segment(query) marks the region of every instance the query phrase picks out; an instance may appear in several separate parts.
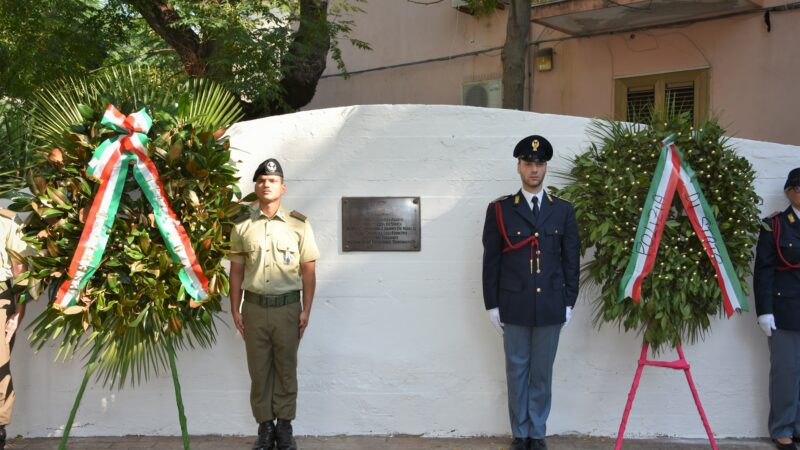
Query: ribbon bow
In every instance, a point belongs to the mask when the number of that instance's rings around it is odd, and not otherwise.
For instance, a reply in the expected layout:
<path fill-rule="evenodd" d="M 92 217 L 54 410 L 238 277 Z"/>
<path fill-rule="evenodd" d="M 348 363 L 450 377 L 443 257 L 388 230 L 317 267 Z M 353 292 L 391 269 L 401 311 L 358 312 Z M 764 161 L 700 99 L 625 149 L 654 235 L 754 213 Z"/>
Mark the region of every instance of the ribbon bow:
<path fill-rule="evenodd" d="M 80 293 L 100 265 L 115 218 L 130 162 L 134 162 L 134 177 L 153 208 L 156 223 L 165 241 L 168 250 L 174 262 L 181 264 L 179 277 L 185 290 L 191 297 L 190 306 L 199 306 L 208 296 L 207 290 L 208 282 L 200 266 L 184 228 L 170 207 L 156 168 L 147 153 L 148 132 L 152 124 L 152 120 L 144 108 L 136 113 L 125 116 L 112 105 L 108 105 L 100 122 L 120 134 L 102 142 L 95 151 L 87 169 L 87 174 L 100 180 L 100 186 L 94 199 L 82 234 L 68 271 L 68 279 L 60 285 L 54 307 L 65 308 L 75 304 Z"/>

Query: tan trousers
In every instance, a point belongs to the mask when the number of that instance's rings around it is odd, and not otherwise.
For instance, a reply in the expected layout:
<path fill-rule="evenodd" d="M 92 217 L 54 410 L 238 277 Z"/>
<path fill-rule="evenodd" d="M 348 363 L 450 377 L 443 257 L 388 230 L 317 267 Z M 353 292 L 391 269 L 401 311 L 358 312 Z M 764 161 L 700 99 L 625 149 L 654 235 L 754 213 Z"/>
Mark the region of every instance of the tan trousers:
<path fill-rule="evenodd" d="M 5 325 L 9 315 L 9 310 L 11 306 L 11 301 L 3 297 L 5 296 L 0 293 L 0 327 L 2 327 L 2 332 L 0 332 L 0 425 L 6 425 L 10 423 L 12 414 L 13 405 L 15 398 L 10 368 L 11 349 L 13 345 L 13 339 L 10 345 L 6 342 Z"/>
<path fill-rule="evenodd" d="M 297 384 L 297 356 L 299 344 L 299 331 L 298 326 L 301 309 L 300 302 L 277 307 L 270 307 L 244 302 L 242 309 L 244 333 L 248 367 L 251 379 L 250 401 L 253 415 L 258 423 L 269 421 L 276 419 L 293 420 L 296 414 Z"/>

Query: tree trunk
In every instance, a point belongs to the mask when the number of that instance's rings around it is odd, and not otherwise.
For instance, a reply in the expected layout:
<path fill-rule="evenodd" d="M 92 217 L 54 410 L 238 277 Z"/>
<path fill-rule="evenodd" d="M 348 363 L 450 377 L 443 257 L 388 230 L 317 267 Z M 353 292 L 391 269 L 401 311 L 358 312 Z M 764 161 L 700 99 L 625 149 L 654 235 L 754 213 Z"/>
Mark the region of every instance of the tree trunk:
<path fill-rule="evenodd" d="M 502 54 L 503 74 L 503 99 L 502 108 L 522 110 L 524 106 L 525 64 L 527 49 L 527 42 L 530 24 L 531 4 L 530 0 L 511 0 L 507 25 L 507 35 Z"/>
<path fill-rule="evenodd" d="M 269 110 L 264 112 L 260 116 L 289 112 L 296 110 L 308 104 L 314 97 L 319 79 L 325 69 L 331 42 L 329 25 L 327 20 L 328 0 L 300 0 L 300 21 L 298 29 L 292 37 L 292 42 L 288 53 L 282 57 L 281 64 L 284 74 L 281 84 L 283 95 L 281 104 L 275 104 L 269 105 Z M 260 112 L 249 110 L 245 108 L 247 115 Z"/>
<path fill-rule="evenodd" d="M 208 68 L 208 59 L 216 44 L 212 41 L 203 42 L 199 36 L 189 26 L 179 25 L 180 16 L 176 10 L 166 2 L 158 0 L 127 0 L 127 3 L 134 7 L 142 16 L 151 28 L 171 47 L 176 51 L 184 65 L 185 70 L 190 77 L 196 78 L 206 75 Z"/>

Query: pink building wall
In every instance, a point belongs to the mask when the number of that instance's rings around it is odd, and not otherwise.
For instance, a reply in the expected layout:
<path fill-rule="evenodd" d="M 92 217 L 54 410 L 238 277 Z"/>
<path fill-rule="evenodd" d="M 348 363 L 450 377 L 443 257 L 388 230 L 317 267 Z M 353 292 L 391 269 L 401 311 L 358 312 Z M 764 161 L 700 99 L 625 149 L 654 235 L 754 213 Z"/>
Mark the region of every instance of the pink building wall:
<path fill-rule="evenodd" d="M 771 13 L 772 31 L 767 33 L 762 12 L 682 26 L 541 44 L 554 49 L 554 70 L 534 73 L 534 88 L 528 102 L 533 111 L 590 117 L 613 117 L 615 78 L 701 68 L 709 68 L 709 109 L 734 136 L 798 145 L 800 141 L 800 91 L 797 87 L 800 66 L 800 10 Z M 343 42 L 343 54 L 350 72 L 453 55 L 502 46 L 505 38 L 506 11 L 499 11 L 487 18 L 477 19 L 452 8 L 449 0 L 427 6 L 400 0 L 373 0 L 363 5 L 365 13 L 356 15 L 354 36 L 371 43 L 372 51 L 358 50 Z M 315 98 L 304 110 L 347 105 L 392 103 L 461 104 L 462 82 L 501 78 L 501 51 L 495 50 L 484 54 L 353 75 L 348 79 L 334 77 L 321 80 Z M 563 37 L 559 32 L 534 24 L 531 33 L 532 39 L 551 39 Z M 338 73 L 334 63 L 329 62 L 326 76 Z"/>

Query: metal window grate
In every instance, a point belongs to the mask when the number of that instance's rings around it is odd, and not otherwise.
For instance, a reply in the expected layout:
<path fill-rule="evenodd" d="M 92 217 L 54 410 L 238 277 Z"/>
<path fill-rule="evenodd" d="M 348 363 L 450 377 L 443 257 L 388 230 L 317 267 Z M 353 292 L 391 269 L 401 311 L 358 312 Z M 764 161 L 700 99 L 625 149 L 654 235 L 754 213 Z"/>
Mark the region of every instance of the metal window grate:
<path fill-rule="evenodd" d="M 690 122 L 693 123 L 695 114 L 694 108 L 695 102 L 695 87 L 693 81 L 680 83 L 667 83 L 665 88 L 666 110 L 671 114 L 677 114 L 688 113 Z"/>
<path fill-rule="evenodd" d="M 650 123 L 651 112 L 655 102 L 655 86 L 645 86 L 647 87 L 628 88 L 627 93 L 627 98 L 626 119 L 628 122 L 643 123 Z"/>

